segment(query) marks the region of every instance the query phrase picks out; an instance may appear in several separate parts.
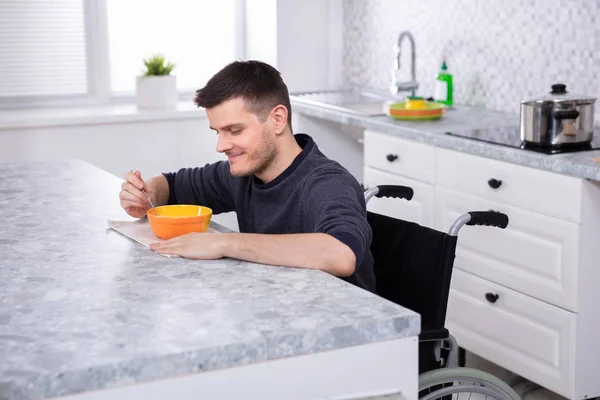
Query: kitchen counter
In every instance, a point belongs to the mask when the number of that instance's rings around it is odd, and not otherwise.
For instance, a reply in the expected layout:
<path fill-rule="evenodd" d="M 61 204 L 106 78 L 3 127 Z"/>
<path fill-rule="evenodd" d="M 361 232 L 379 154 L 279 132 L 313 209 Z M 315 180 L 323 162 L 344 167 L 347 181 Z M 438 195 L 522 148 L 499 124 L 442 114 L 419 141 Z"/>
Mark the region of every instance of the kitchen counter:
<path fill-rule="evenodd" d="M 106 219 L 127 219 L 117 202 L 121 180 L 80 161 L 0 165 L 0 310 L 0 399 L 37 399 L 118 387 L 215 370 L 393 340 L 418 335 L 420 328 L 419 315 L 320 271 L 261 265 L 233 260 L 200 261 L 163 257 L 107 228 Z M 218 231 L 225 229 L 213 224 Z"/>
<path fill-rule="evenodd" d="M 378 116 L 363 116 L 296 101 L 292 98 L 292 112 L 308 116 L 357 127 L 454 150 L 534 168 L 577 177 L 600 181 L 600 163 L 594 162 L 594 158 L 600 157 L 600 150 L 578 152 L 550 155 L 448 135 L 445 132 L 455 132 L 481 128 L 519 126 L 519 115 L 462 106 L 448 110 L 442 119 L 435 121 L 398 121 L 384 115 Z"/>

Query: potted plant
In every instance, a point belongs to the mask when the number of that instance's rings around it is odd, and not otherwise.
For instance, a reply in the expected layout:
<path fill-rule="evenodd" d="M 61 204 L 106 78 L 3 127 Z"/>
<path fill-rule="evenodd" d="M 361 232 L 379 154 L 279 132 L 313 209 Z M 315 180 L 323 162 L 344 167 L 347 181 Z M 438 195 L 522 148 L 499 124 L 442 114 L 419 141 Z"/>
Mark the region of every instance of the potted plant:
<path fill-rule="evenodd" d="M 146 67 L 144 75 L 138 76 L 136 84 L 136 103 L 138 108 L 143 109 L 171 109 L 176 107 L 177 103 L 177 98 L 176 75 L 170 75 L 175 66 L 170 62 L 165 62 L 165 57 L 160 54 L 155 54 L 148 58 L 143 60 Z"/>

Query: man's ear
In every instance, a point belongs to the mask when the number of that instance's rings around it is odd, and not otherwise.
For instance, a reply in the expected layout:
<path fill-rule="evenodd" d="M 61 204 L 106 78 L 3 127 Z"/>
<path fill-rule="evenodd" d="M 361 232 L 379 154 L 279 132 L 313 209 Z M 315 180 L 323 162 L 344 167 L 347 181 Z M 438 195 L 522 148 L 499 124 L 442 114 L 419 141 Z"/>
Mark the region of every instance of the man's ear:
<path fill-rule="evenodd" d="M 278 105 L 271 111 L 271 115 L 273 119 L 273 128 L 276 134 L 282 133 L 285 129 L 287 125 L 288 111 L 286 107 L 282 105 Z"/>

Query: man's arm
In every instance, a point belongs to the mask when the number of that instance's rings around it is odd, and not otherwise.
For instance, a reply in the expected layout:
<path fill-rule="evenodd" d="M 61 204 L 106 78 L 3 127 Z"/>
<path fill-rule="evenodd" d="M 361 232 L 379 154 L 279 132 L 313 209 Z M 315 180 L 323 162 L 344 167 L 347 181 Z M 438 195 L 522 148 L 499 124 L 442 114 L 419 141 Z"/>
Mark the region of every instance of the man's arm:
<path fill-rule="evenodd" d="M 163 243 L 152 245 L 151 248 L 161 253 L 174 254 L 188 258 L 205 259 L 217 259 L 223 257 L 228 257 L 266 264 L 315 269 L 320 269 L 340 277 L 350 276 L 360 267 L 371 241 L 371 230 L 366 217 L 366 211 L 362 191 L 355 179 L 347 174 L 319 175 L 307 185 L 308 190 L 305 194 L 306 218 L 313 227 L 312 233 L 286 234 L 191 234 L 171 239 Z"/>
<path fill-rule="evenodd" d="M 272 265 L 279 265 L 311 269 L 320 269 L 333 275 L 346 278 L 354 273 L 356 260 L 354 253 L 349 247 L 337 239 L 325 233 L 309 233 L 304 234 L 269 235 L 259 234 L 226 234 L 223 241 L 224 249 L 224 256 L 238 259 L 242 258 L 253 262 Z"/>
<path fill-rule="evenodd" d="M 183 168 L 176 172 L 162 174 L 166 179 L 169 190 L 168 195 L 168 204 L 197 204 L 206 206 L 212 209 L 214 214 L 218 214 L 223 212 L 234 211 L 235 204 L 233 198 L 233 178 L 230 173 L 228 163 L 221 161 L 202 167 L 190 168 Z"/>
<path fill-rule="evenodd" d="M 161 253 L 179 255 L 186 258 L 205 259 L 218 259 L 224 257 L 239 259 L 264 264 L 322 270 L 336 276 L 345 277 L 352 275 L 355 269 L 356 259 L 354 252 L 346 245 L 332 236 L 324 233 L 290 234 L 281 234 L 275 235 L 235 233 L 211 234 L 196 233 L 181 236 L 163 242 L 152 244 L 150 248 Z"/>
<path fill-rule="evenodd" d="M 202 167 L 181 169 L 176 172 L 165 173 L 154 176 L 147 180 L 143 180 L 139 171 L 126 173 L 122 189 L 119 195 L 121 205 L 128 214 L 136 218 L 143 217 L 150 205 L 141 190 L 143 189 L 151 198 L 154 205 L 159 206 L 170 204 L 198 204 L 211 208 L 215 214 L 234 210 L 232 177 L 229 172 L 228 163 L 219 162 Z"/>

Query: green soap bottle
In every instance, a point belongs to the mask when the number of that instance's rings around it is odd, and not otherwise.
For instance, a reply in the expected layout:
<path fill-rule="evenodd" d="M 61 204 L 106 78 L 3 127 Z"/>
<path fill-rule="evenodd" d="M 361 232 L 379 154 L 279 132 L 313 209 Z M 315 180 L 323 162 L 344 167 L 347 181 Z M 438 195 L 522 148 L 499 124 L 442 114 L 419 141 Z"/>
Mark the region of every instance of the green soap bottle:
<path fill-rule="evenodd" d="M 440 73 L 436 77 L 434 99 L 437 102 L 442 103 L 449 107 L 451 107 L 453 103 L 453 78 L 452 74 L 448 72 L 448 68 L 445 60 L 442 64 Z"/>

